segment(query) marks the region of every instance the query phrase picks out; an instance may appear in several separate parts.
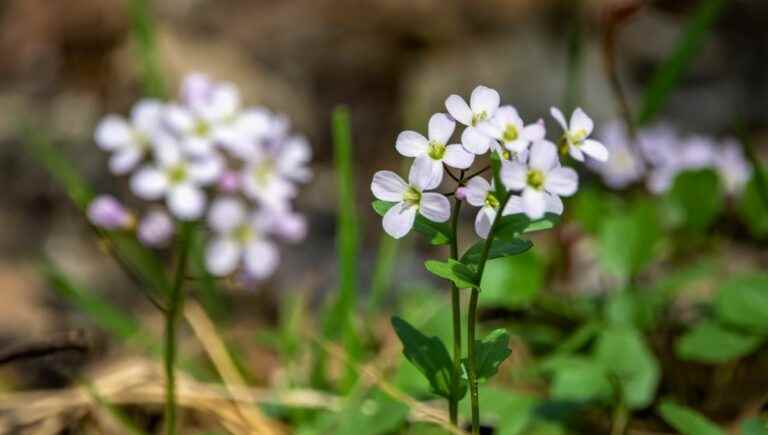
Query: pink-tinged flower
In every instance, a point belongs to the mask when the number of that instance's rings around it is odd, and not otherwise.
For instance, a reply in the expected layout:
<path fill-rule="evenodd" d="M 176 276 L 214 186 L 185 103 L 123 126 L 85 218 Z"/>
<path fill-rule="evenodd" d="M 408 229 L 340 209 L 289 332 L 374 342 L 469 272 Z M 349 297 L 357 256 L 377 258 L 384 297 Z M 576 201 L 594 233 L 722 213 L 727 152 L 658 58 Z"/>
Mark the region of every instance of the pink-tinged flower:
<path fill-rule="evenodd" d="M 462 144 L 468 152 L 479 155 L 486 153 L 490 147 L 492 140 L 489 136 L 485 134 L 476 128 L 480 123 L 492 118 L 499 107 L 500 103 L 500 95 L 496 90 L 483 86 L 477 86 L 471 94 L 469 104 L 461 97 L 457 95 L 452 95 L 447 98 L 445 102 L 446 109 L 453 118 L 467 127 L 462 134 Z"/>
<path fill-rule="evenodd" d="M 164 111 L 164 105 L 159 101 L 147 99 L 139 102 L 132 108 L 130 121 L 116 115 L 108 115 L 100 122 L 95 131 L 95 141 L 100 148 L 111 153 L 109 164 L 110 171 L 116 175 L 126 174 L 136 167 L 150 150 L 154 136 L 159 131 Z"/>
<path fill-rule="evenodd" d="M 139 240 L 145 245 L 154 248 L 160 248 L 168 246 L 169 243 L 174 234 L 175 230 L 174 222 L 169 214 L 164 210 L 157 209 L 148 212 L 143 216 L 138 225 L 137 234 Z"/>
<path fill-rule="evenodd" d="M 374 176 L 371 187 L 374 196 L 382 201 L 395 202 L 396 204 L 389 209 L 383 219 L 384 230 L 391 236 L 397 239 L 401 238 L 409 232 L 413 226 L 417 213 L 434 222 L 446 222 L 450 216 L 450 204 L 447 198 L 439 193 L 425 191 L 433 189 L 438 185 L 432 175 L 429 162 L 422 159 L 416 159 L 410 171 L 407 184 L 399 175 L 391 171 L 379 171 Z"/>
<path fill-rule="evenodd" d="M 502 181 L 509 190 L 522 191 L 522 204 L 525 214 L 534 220 L 543 217 L 548 207 L 548 195 L 563 196 L 571 196 L 576 192 L 578 185 L 578 175 L 573 169 L 561 166 L 557 154 L 557 148 L 550 141 L 538 141 L 531 148 L 528 165 L 516 162 L 502 162 L 501 175 Z"/>
<path fill-rule="evenodd" d="M 603 144 L 595 140 L 588 139 L 594 128 L 594 124 L 592 120 L 581 108 L 577 108 L 572 115 L 568 124 L 563 114 L 558 108 L 552 107 L 550 110 L 551 114 L 563 129 L 563 135 L 559 142 L 560 147 L 562 152 L 567 152 L 575 159 L 579 161 L 584 161 L 586 155 L 596 160 L 605 162 L 608 158 L 608 151 Z"/>
<path fill-rule="evenodd" d="M 88 207 L 87 214 L 90 222 L 97 227 L 108 230 L 122 230 L 130 228 L 133 224 L 135 220 L 133 216 L 117 199 L 110 195 L 101 195 L 92 200 Z"/>

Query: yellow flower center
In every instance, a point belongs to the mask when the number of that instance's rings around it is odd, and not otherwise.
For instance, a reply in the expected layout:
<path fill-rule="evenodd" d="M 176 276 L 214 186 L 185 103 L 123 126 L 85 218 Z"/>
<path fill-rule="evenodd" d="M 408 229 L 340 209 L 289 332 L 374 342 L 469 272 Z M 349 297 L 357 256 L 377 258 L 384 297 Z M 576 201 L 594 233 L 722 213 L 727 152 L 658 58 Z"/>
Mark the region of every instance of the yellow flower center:
<path fill-rule="evenodd" d="M 442 160 L 445 154 L 446 149 L 445 145 L 436 141 L 429 141 L 427 153 L 429 157 L 435 160 Z"/>
<path fill-rule="evenodd" d="M 512 142 L 518 139 L 519 137 L 519 133 L 516 127 L 517 126 L 511 125 L 513 124 L 508 124 L 505 129 L 502 136 L 502 140 L 505 142 Z"/>
<path fill-rule="evenodd" d="M 195 125 L 193 129 L 193 133 L 197 136 L 203 137 L 207 136 L 210 132 L 211 128 L 209 124 L 207 122 L 200 120 Z"/>
<path fill-rule="evenodd" d="M 409 186 L 407 190 L 403 193 L 403 201 L 409 205 L 418 206 L 421 198 L 421 192 L 420 192 L 414 188 Z"/>
<path fill-rule="evenodd" d="M 486 111 L 481 112 L 473 115 L 472 120 L 471 122 L 472 126 L 476 126 L 479 123 L 486 120 L 488 117 L 488 115 Z"/>
<path fill-rule="evenodd" d="M 545 179 L 544 174 L 539 170 L 533 169 L 528 171 L 527 178 L 527 184 L 535 189 L 539 190 L 543 187 Z"/>
<path fill-rule="evenodd" d="M 167 173 L 168 178 L 172 184 L 177 184 L 182 182 L 187 179 L 188 173 L 186 166 L 183 164 L 179 164 L 172 167 L 168 168 Z"/>
<path fill-rule="evenodd" d="M 495 210 L 499 208 L 500 204 L 499 200 L 495 197 L 495 195 L 489 192 L 486 196 L 485 201 L 485 205 Z"/>
<path fill-rule="evenodd" d="M 275 171 L 274 165 L 272 161 L 268 159 L 264 159 L 253 167 L 252 171 L 252 175 L 258 184 L 262 185 L 266 185 L 268 183 Z"/>
<path fill-rule="evenodd" d="M 254 235 L 253 229 L 248 225 L 240 225 L 234 230 L 232 235 L 234 239 L 240 243 L 244 244 L 253 239 Z"/>

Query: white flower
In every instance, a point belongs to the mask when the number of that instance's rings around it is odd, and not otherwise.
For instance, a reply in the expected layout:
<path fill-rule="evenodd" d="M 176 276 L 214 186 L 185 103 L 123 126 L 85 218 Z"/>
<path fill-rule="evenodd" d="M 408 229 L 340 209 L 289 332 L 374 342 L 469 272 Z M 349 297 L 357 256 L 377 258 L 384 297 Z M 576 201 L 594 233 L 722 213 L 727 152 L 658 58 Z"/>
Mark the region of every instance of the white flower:
<path fill-rule="evenodd" d="M 528 157 L 529 151 L 528 149 L 518 152 L 511 151 L 503 146 L 499 143 L 494 140 L 491 145 L 491 151 L 497 153 L 497 154 L 501 160 L 518 162 L 525 163 Z"/>
<path fill-rule="evenodd" d="M 267 230 L 264 217 L 256 213 L 249 213 L 242 201 L 232 197 L 226 197 L 215 200 L 209 213 L 208 222 L 215 234 L 214 239 L 208 244 L 206 252 L 206 268 L 212 274 L 218 276 L 225 276 L 231 274 L 242 264 L 249 276 L 258 279 L 265 279 L 273 273 L 279 263 L 279 253 L 274 243 L 267 238 Z"/>
<path fill-rule="evenodd" d="M 532 219 L 537 219 L 543 217 L 547 209 L 548 194 L 560 196 L 570 196 L 576 192 L 578 184 L 578 175 L 573 169 L 560 166 L 555 145 L 547 141 L 538 141 L 531 147 L 528 165 L 517 162 L 502 162 L 501 175 L 502 181 L 509 190 L 522 190 L 522 204 L 524 212 Z"/>
<path fill-rule="evenodd" d="M 126 229 L 132 226 L 134 222 L 134 217 L 116 198 L 110 195 L 100 195 L 93 200 L 88 206 L 87 215 L 91 223 L 97 227 L 109 230 L 117 230 Z"/>
<path fill-rule="evenodd" d="M 396 141 L 396 150 L 404 156 L 427 160 L 430 164 L 431 177 L 437 179 L 438 184 L 442 181 L 443 173 L 443 163 L 451 167 L 462 169 L 470 168 L 474 160 L 474 155 L 466 151 L 462 145 L 456 144 L 447 145 L 455 129 L 455 122 L 441 112 L 430 117 L 428 128 L 428 139 L 416 131 L 405 131 L 400 133 Z"/>
<path fill-rule="evenodd" d="M 605 162 L 590 161 L 587 165 L 600 175 L 606 185 L 614 189 L 622 189 L 642 179 L 645 173 L 645 164 L 635 148 L 636 144 L 632 142 L 627 133 L 623 123 L 617 121 L 606 125 L 600 132 L 602 141 L 609 151 L 609 159 Z"/>
<path fill-rule="evenodd" d="M 575 159 L 579 161 L 585 161 L 585 155 L 599 161 L 606 161 L 608 158 L 608 152 L 605 146 L 596 140 L 588 139 L 593 130 L 594 126 L 593 122 L 581 108 L 577 108 L 571 116 L 570 123 L 566 123 L 564 115 L 559 109 L 552 107 L 550 110 L 551 114 L 561 126 L 564 132 L 559 144 L 563 152 L 567 152 Z"/>
<path fill-rule="evenodd" d="M 427 191 L 438 186 L 431 174 L 431 166 L 427 160 L 417 159 L 411 168 L 408 183 L 395 173 L 390 171 L 379 171 L 374 176 L 371 187 L 374 196 L 382 201 L 397 202 L 387 212 L 383 219 L 384 230 L 391 236 L 397 239 L 401 238 L 409 232 L 413 226 L 417 213 L 434 222 L 446 222 L 450 216 L 450 204 L 447 198 L 441 194 Z"/>
<path fill-rule="evenodd" d="M 752 173 L 752 167 L 744 155 L 741 145 L 734 139 L 727 139 L 721 146 L 718 157 L 716 160 L 716 167 L 721 178 L 725 184 L 726 190 L 729 194 L 735 194 L 741 192 L 751 177 Z"/>
<path fill-rule="evenodd" d="M 266 154 L 262 154 L 248 162 L 243 168 L 241 173 L 242 189 L 243 193 L 249 198 L 257 201 L 268 208 L 277 210 L 289 208 L 288 202 L 297 195 L 297 190 L 295 185 L 280 172 L 280 166 L 273 156 Z"/>
<path fill-rule="evenodd" d="M 469 180 L 464 187 L 460 188 L 462 193 L 457 192 L 457 196 L 463 197 L 470 205 L 480 208 L 475 220 L 475 231 L 481 238 L 486 238 L 497 215 L 500 205 L 500 199 L 496 197 L 492 184 L 482 177 L 476 176 Z"/>
<path fill-rule="evenodd" d="M 528 149 L 531 143 L 544 139 L 545 131 L 543 120 L 537 122 L 526 126 L 516 110 L 513 106 L 502 106 L 495 113 L 493 117 L 477 126 L 478 130 L 499 141 L 506 150 L 515 153 L 521 153 Z"/>
<path fill-rule="evenodd" d="M 483 122 L 493 117 L 500 104 L 500 95 L 496 90 L 483 86 L 478 86 L 473 91 L 471 95 L 469 104 L 461 97 L 457 95 L 452 95 L 447 98 L 445 102 L 446 109 L 455 120 L 467 126 L 462 135 L 462 144 L 469 151 L 475 154 L 483 154 L 488 151 L 492 139 L 474 127 Z"/>
<path fill-rule="evenodd" d="M 100 148 L 112 153 L 109 163 L 110 171 L 116 175 L 126 174 L 138 165 L 150 148 L 153 137 L 159 129 L 165 106 L 160 102 L 155 100 L 141 100 L 132 109 L 130 122 L 118 115 L 108 115 L 100 122 L 95 131 L 95 141 Z"/>
<path fill-rule="evenodd" d="M 147 164 L 136 172 L 131 179 L 131 190 L 140 198 L 148 200 L 155 200 L 165 197 L 169 210 L 178 218 L 182 220 L 193 220 L 199 218 L 203 213 L 206 201 L 205 194 L 201 187 L 215 183 L 223 168 L 223 162 L 217 154 L 211 154 L 195 158 L 190 158 L 182 154 L 180 147 L 172 140 L 167 138 L 160 141 L 155 148 L 156 163 Z"/>
<path fill-rule="evenodd" d="M 149 212 L 143 216 L 138 226 L 137 233 L 138 238 L 144 245 L 155 248 L 159 248 L 167 246 L 175 230 L 174 223 L 172 219 L 165 210 L 160 210 L 156 209 Z"/>

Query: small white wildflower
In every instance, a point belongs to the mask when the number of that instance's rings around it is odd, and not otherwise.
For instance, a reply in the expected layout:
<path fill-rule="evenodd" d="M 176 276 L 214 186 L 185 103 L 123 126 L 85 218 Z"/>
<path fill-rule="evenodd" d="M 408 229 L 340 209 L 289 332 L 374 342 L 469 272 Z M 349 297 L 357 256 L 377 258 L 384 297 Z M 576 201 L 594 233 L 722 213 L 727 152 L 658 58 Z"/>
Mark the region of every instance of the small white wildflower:
<path fill-rule="evenodd" d="M 746 158 L 740 143 L 734 139 L 730 138 L 724 141 L 718 154 L 719 154 L 715 164 L 718 172 L 725 186 L 726 190 L 729 194 L 739 194 L 752 176 L 752 167 Z"/>
<path fill-rule="evenodd" d="M 114 197 L 110 195 L 100 195 L 93 200 L 88 206 L 87 211 L 87 215 L 91 223 L 97 227 L 108 230 L 121 230 L 130 228 L 133 224 L 135 219 L 131 213 Z"/>
<path fill-rule="evenodd" d="M 453 118 L 467 127 L 462 134 L 462 145 L 469 151 L 475 154 L 483 154 L 487 152 L 491 144 L 492 139 L 476 128 L 480 123 L 493 117 L 500 104 L 500 95 L 496 90 L 483 86 L 478 86 L 472 91 L 469 104 L 461 97 L 457 95 L 452 95 L 447 98 L 445 102 L 446 109 Z"/>
<path fill-rule="evenodd" d="M 500 200 L 495 193 L 492 184 L 482 177 L 476 176 L 469 180 L 464 187 L 460 188 L 461 193 L 457 192 L 457 196 L 461 196 L 471 205 L 480 208 L 475 220 L 475 231 L 481 238 L 486 238 L 497 215 L 500 207 Z"/>
<path fill-rule="evenodd" d="M 532 124 L 525 125 L 514 106 L 502 106 L 495 112 L 494 116 L 487 121 L 483 122 L 478 125 L 478 130 L 495 139 L 501 143 L 504 148 L 513 153 L 521 153 L 527 150 L 531 143 L 544 139 L 546 131 L 542 120 Z"/>
<path fill-rule="evenodd" d="M 562 137 L 559 142 L 560 148 L 563 153 L 567 152 L 575 159 L 579 161 L 585 161 L 585 155 L 599 161 L 606 161 L 608 158 L 608 151 L 604 145 L 596 140 L 588 139 L 594 128 L 594 123 L 581 108 L 577 108 L 573 113 L 569 123 L 567 123 L 563 114 L 558 108 L 552 107 L 550 110 L 551 114 L 561 126 L 564 132 Z"/>
<path fill-rule="evenodd" d="M 458 144 L 448 144 L 455 129 L 455 122 L 441 112 L 430 117 L 428 128 L 428 138 L 415 131 L 405 131 L 399 134 L 396 141 L 396 150 L 404 156 L 427 160 L 430 164 L 431 177 L 437 179 L 438 184 L 442 181 L 444 169 L 443 164 L 459 169 L 468 169 L 474 161 L 474 155 L 465 150 L 463 146 Z"/>
<path fill-rule="evenodd" d="M 600 138 L 609 151 L 609 159 L 605 162 L 588 161 L 588 166 L 600 175 L 606 185 L 614 189 L 622 189 L 642 179 L 645 174 L 645 164 L 635 148 L 636 144 L 630 139 L 623 123 L 617 121 L 607 124 L 600 132 Z"/>
<path fill-rule="evenodd" d="M 561 166 L 557 154 L 555 145 L 547 141 L 538 141 L 531 147 L 528 165 L 517 162 L 502 162 L 501 175 L 502 181 L 508 189 L 517 191 L 522 190 L 522 203 L 524 212 L 532 219 L 537 219 L 543 217 L 547 209 L 547 195 L 570 196 L 576 192 L 578 184 L 578 175 L 573 169 Z"/>
<path fill-rule="evenodd" d="M 159 130 L 164 109 L 164 105 L 159 101 L 147 99 L 137 103 L 132 110 L 130 121 L 116 115 L 108 115 L 100 122 L 95 131 L 95 141 L 100 148 L 112 153 L 109 162 L 110 171 L 116 175 L 122 175 L 128 173 L 139 164 L 151 147 L 153 137 Z"/>
<path fill-rule="evenodd" d="M 410 169 L 408 184 L 396 173 L 389 171 L 380 171 L 375 174 L 372 182 L 371 189 L 375 197 L 383 201 L 396 202 L 387 212 L 383 219 L 384 230 L 391 236 L 397 239 L 401 238 L 409 232 L 413 226 L 417 213 L 434 222 L 446 222 L 450 216 L 450 204 L 447 198 L 439 193 L 426 191 L 434 188 L 438 185 L 432 177 L 430 162 L 418 158 Z"/>
<path fill-rule="evenodd" d="M 137 234 L 138 238 L 144 245 L 155 248 L 161 248 L 167 246 L 175 231 L 174 221 L 165 210 L 154 209 L 150 211 L 143 216 L 138 225 Z"/>

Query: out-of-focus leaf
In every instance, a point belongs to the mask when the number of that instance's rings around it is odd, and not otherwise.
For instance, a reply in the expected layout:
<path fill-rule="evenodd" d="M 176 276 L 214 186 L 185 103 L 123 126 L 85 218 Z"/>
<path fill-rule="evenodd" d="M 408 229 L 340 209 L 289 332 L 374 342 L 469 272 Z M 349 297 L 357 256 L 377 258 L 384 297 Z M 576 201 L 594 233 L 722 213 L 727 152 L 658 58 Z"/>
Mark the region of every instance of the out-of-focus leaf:
<path fill-rule="evenodd" d="M 612 210 L 616 208 L 616 198 L 614 195 L 594 187 L 590 187 L 580 189 L 578 194 L 571 198 L 569 205 L 570 215 L 587 231 L 594 234 L 599 233 L 603 220 L 612 215 Z"/>
<path fill-rule="evenodd" d="M 601 332 L 596 344 L 595 359 L 599 362 L 609 375 L 619 383 L 624 403 L 631 409 L 639 409 L 648 406 L 654 398 L 659 381 L 660 375 L 659 365 L 655 357 L 645 343 L 641 334 L 635 329 L 623 327 L 612 327 Z"/>
<path fill-rule="evenodd" d="M 739 213 L 753 237 L 761 239 L 768 238 L 768 207 L 764 202 L 759 191 L 758 180 L 755 173 L 746 186 L 739 201 L 738 208 Z"/>
<path fill-rule="evenodd" d="M 529 427 L 535 418 L 535 407 L 541 403 L 541 399 L 518 391 L 503 389 L 489 385 L 480 387 L 479 395 L 481 414 L 481 423 L 495 428 L 498 435 L 519 435 L 529 433 Z M 471 410 L 469 401 L 463 401 L 460 405 L 461 415 L 468 421 L 471 417 Z"/>
<path fill-rule="evenodd" d="M 451 242 L 451 231 L 450 226 L 446 223 L 441 223 L 433 222 L 418 214 L 414 223 L 414 229 L 426 237 L 432 245 L 443 245 Z M 395 205 L 395 203 L 378 200 L 372 202 L 373 209 L 381 216 L 384 216 L 389 209 Z"/>
<path fill-rule="evenodd" d="M 544 265 L 541 259 L 533 251 L 529 251 L 524 254 L 496 259 L 488 262 L 483 275 L 481 284 L 482 294 L 480 301 L 481 306 L 498 306 L 512 308 L 530 304 L 539 292 L 543 284 Z"/>
<path fill-rule="evenodd" d="M 547 372 L 552 373 L 552 382 L 550 388 L 550 394 L 554 399 L 566 401 L 581 402 L 608 402 L 613 396 L 613 388 L 605 368 L 599 363 L 591 358 L 579 356 L 560 356 L 549 359 L 541 368 Z"/>
<path fill-rule="evenodd" d="M 340 420 L 336 427 L 332 428 L 332 432 L 324 432 L 340 435 L 360 435 L 361 428 L 365 428 L 365 433 L 373 435 L 389 434 L 394 432 L 405 422 L 409 409 L 407 405 L 391 398 L 377 389 L 368 399 L 349 401 L 341 412 Z"/>
<path fill-rule="evenodd" d="M 401 318 L 393 317 L 392 324 L 403 346 L 403 355 L 427 378 L 434 393 L 446 398 L 451 397 L 451 384 L 452 360 L 442 341 L 436 337 L 428 337 Z M 466 384 L 462 382 L 459 397 L 463 397 L 466 392 Z"/>
<path fill-rule="evenodd" d="M 476 340 L 476 370 L 478 381 L 482 382 L 486 381 L 496 374 L 500 365 L 512 353 L 508 346 L 510 335 L 505 329 L 497 329 L 481 340 Z M 463 362 L 468 372 L 468 359 L 464 358 Z"/>
<path fill-rule="evenodd" d="M 683 435 L 725 435 L 725 432 L 698 412 L 669 400 L 666 400 L 659 405 L 658 410 L 664 420 L 672 427 Z"/>
<path fill-rule="evenodd" d="M 760 274 L 756 275 L 734 278 L 722 284 L 715 299 L 715 310 L 719 319 L 724 323 L 750 331 L 764 334 L 768 334 L 768 275 Z"/>
<path fill-rule="evenodd" d="M 550 229 L 559 223 L 560 219 L 559 215 L 548 213 L 541 219 L 533 220 L 529 219 L 525 214 L 520 213 L 500 217 L 495 234 L 497 238 L 510 241 L 516 239 L 522 234 Z"/>
<path fill-rule="evenodd" d="M 756 417 L 746 419 L 741 423 L 740 428 L 740 435 L 768 435 L 768 420 L 762 418 Z"/>
<path fill-rule="evenodd" d="M 474 288 L 478 287 L 477 278 L 476 273 L 466 265 L 450 258 L 448 261 L 444 262 L 434 260 L 430 260 L 425 263 L 425 266 L 428 271 L 437 276 L 452 281 L 458 288 Z"/>
<path fill-rule="evenodd" d="M 693 171 L 686 171 L 681 173 L 676 177 L 673 185 L 666 197 L 674 222 L 687 230 L 699 232 L 705 231 L 717 219 L 724 207 L 724 191 L 717 174 L 711 168 Z"/>
<path fill-rule="evenodd" d="M 528 251 L 534 244 L 528 240 L 516 238 L 508 241 L 497 239 L 494 240 L 489 251 L 488 260 L 509 256 L 518 255 Z M 487 240 L 480 240 L 467 250 L 461 258 L 461 262 L 467 265 L 473 266 L 477 266 L 481 260 L 483 250 Z"/>
<path fill-rule="evenodd" d="M 630 212 L 618 214 L 605 219 L 599 238 L 599 259 L 605 270 L 623 279 L 627 279 L 643 269 L 654 257 L 661 235 L 655 207 L 650 203 L 638 202 Z"/>
<path fill-rule="evenodd" d="M 706 321 L 699 324 L 677 340 L 675 348 L 677 356 L 684 360 L 713 364 L 722 364 L 749 354 L 758 348 L 763 340 L 763 336 L 747 335 L 728 330 L 712 321 Z"/>
<path fill-rule="evenodd" d="M 685 71 L 699 52 L 710 33 L 711 28 L 725 6 L 728 2 L 724 0 L 702 0 L 698 8 L 685 25 L 683 32 L 672 53 L 659 67 L 644 94 L 638 118 L 638 124 L 642 125 L 652 121 L 663 106 Z"/>
<path fill-rule="evenodd" d="M 637 328 L 641 330 L 647 330 L 652 328 L 656 323 L 659 311 L 664 308 L 664 295 L 649 289 L 644 289 L 636 292 L 631 291 L 623 292 L 618 292 L 610 296 L 609 300 L 605 306 L 605 317 L 611 324 Z"/>

